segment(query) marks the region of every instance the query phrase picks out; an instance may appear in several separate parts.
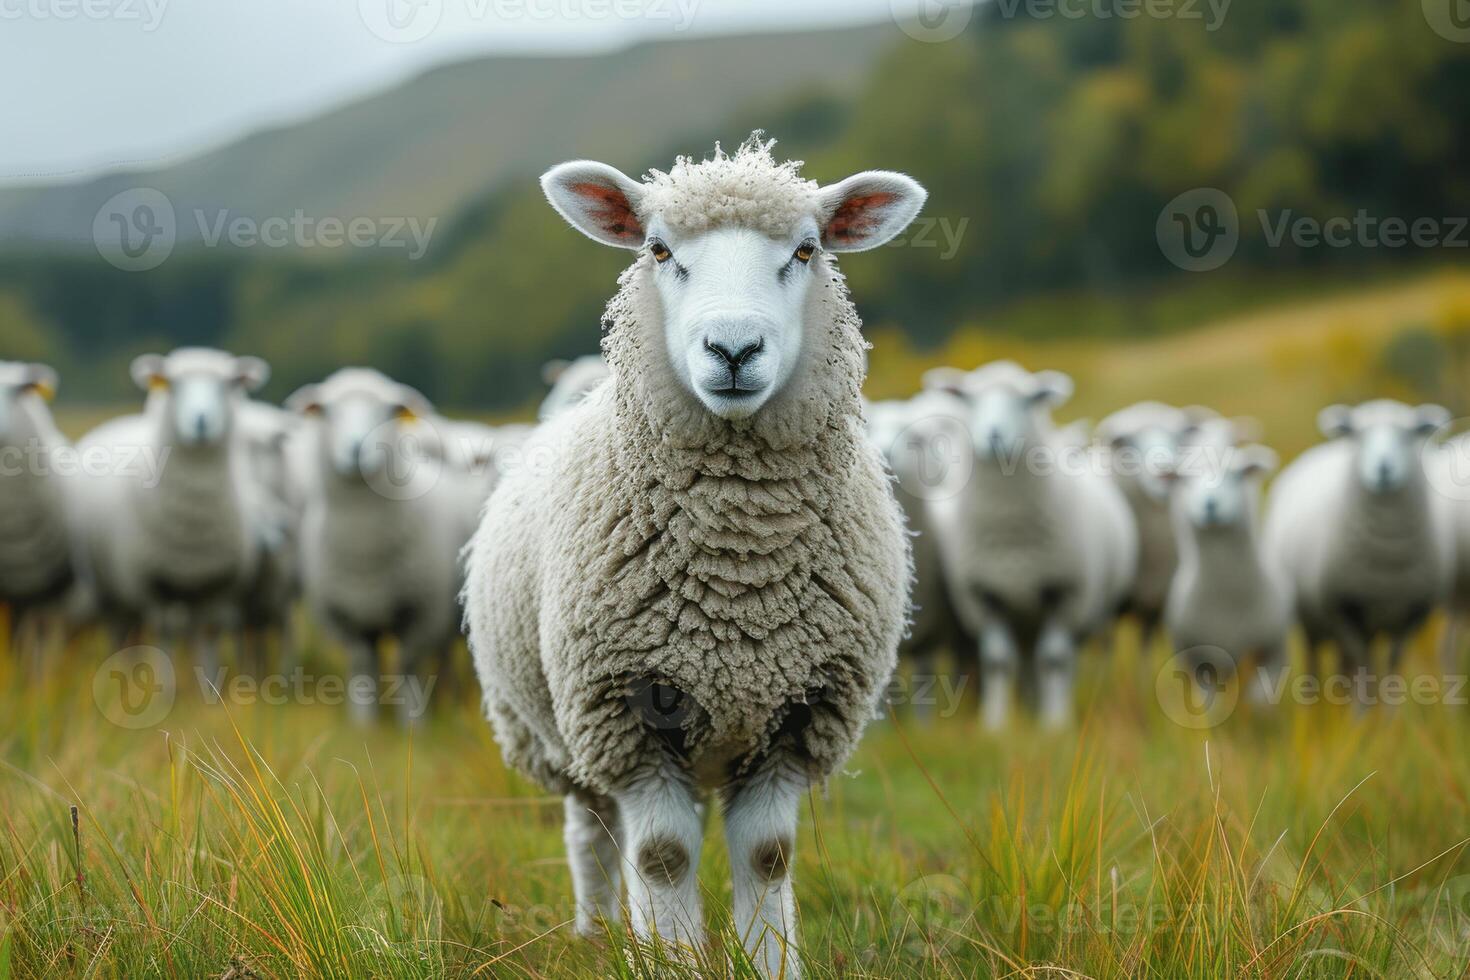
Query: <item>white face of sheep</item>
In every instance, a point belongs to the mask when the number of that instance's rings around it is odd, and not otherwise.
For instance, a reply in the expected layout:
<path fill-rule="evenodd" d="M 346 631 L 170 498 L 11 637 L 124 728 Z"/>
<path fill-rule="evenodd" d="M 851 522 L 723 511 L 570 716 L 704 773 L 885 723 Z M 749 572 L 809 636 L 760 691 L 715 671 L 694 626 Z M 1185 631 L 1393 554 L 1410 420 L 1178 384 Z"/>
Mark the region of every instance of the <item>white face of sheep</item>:
<path fill-rule="evenodd" d="M 1236 528 L 1249 520 L 1253 512 L 1254 482 L 1273 470 L 1277 463 L 1276 454 L 1263 446 L 1248 446 L 1200 457 L 1194 464 L 1167 477 L 1165 483 L 1173 486 L 1173 493 L 1189 524 L 1200 530 Z"/>
<path fill-rule="evenodd" d="M 131 372 L 134 382 L 149 394 L 150 404 L 159 403 L 172 440 L 177 445 L 189 448 L 206 448 L 221 446 L 232 429 L 236 404 L 243 395 L 258 390 L 269 379 L 269 368 L 263 360 L 253 357 L 235 357 L 224 352 L 180 350 L 166 357 L 154 354 L 141 355 L 132 362 Z"/>
<path fill-rule="evenodd" d="M 404 483 L 414 474 L 396 471 L 400 464 L 408 469 L 416 465 L 425 447 L 415 428 L 433 409 L 418 391 L 383 378 L 381 384 L 337 388 L 331 384 L 309 385 L 295 392 L 286 405 L 317 423 L 318 445 L 328 468 L 342 479 L 370 481 L 376 486 L 385 475 L 391 484 Z"/>
<path fill-rule="evenodd" d="M 644 207 L 644 186 L 605 164 L 579 161 L 560 165 L 543 176 L 542 185 L 553 207 L 579 230 L 601 243 L 637 250 L 646 249 L 654 262 L 653 279 L 662 305 L 665 347 L 677 379 L 712 413 L 731 420 L 752 416 L 793 377 L 800 360 L 804 336 L 804 317 L 809 291 L 828 263 L 824 253 L 868 250 L 885 244 L 904 229 L 915 216 L 927 195 L 917 183 L 902 174 L 875 171 L 859 174 L 821 190 L 813 210 L 783 234 L 773 235 L 742 226 L 718 226 L 698 232 L 680 232 Z"/>
<path fill-rule="evenodd" d="M 1354 445 L 1354 472 L 1362 487 L 1372 494 L 1387 494 L 1401 489 L 1413 481 L 1417 470 L 1422 466 L 1422 451 L 1426 441 L 1450 422 L 1450 413 L 1439 405 L 1422 405 L 1415 408 L 1392 401 L 1373 401 L 1351 408 L 1340 405 L 1329 406 L 1319 413 L 1318 422 L 1322 434 L 1332 439 L 1350 439 Z"/>
<path fill-rule="evenodd" d="M 1014 464 L 1031 447 L 1039 445 L 1050 426 L 1050 411 L 1066 402 L 1073 392 L 1073 382 L 1067 375 L 1056 371 L 1027 372 L 1019 368 L 995 369 L 998 365 L 967 373 L 952 369 L 937 369 L 926 375 L 925 384 L 935 389 L 951 391 L 965 401 L 969 408 L 968 422 L 976 460 L 991 464 Z"/>
<path fill-rule="evenodd" d="M 33 399 L 43 402 L 48 401 L 53 397 L 57 384 L 57 376 L 54 370 L 45 365 L 0 361 L 0 442 L 8 442 L 13 439 L 30 437 L 34 433 L 24 432 L 23 413 L 20 407 L 23 401 Z"/>

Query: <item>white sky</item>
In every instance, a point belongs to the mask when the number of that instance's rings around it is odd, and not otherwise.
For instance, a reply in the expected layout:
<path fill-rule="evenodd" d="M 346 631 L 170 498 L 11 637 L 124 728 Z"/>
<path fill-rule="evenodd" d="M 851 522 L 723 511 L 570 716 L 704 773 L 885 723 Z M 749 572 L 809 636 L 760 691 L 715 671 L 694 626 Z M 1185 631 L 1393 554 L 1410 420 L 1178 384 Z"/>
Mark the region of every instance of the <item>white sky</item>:
<path fill-rule="evenodd" d="M 0 185 L 65 180 L 114 167 L 159 164 L 191 155 L 260 127 L 299 118 L 454 58 L 494 51 L 591 51 L 651 38 L 871 22 L 961 0 L 0 0 Z"/>

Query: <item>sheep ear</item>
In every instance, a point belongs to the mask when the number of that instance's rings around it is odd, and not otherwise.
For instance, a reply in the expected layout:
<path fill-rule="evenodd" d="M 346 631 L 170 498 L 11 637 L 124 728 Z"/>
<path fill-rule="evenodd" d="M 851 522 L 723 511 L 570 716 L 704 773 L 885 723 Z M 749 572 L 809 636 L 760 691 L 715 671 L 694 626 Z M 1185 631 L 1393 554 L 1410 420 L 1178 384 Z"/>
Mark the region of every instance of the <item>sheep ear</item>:
<path fill-rule="evenodd" d="M 259 357 L 249 356 L 241 356 L 236 359 L 235 376 L 235 382 L 248 392 L 253 393 L 262 388 L 269 379 L 271 371 L 268 363 Z"/>
<path fill-rule="evenodd" d="M 555 166 L 541 177 L 541 186 L 552 207 L 574 227 L 596 241 L 616 247 L 638 249 L 644 244 L 645 232 L 637 211 L 643 197 L 643 186 L 611 166 L 591 161 L 572 161 Z"/>
<path fill-rule="evenodd" d="M 1327 406 L 1318 413 L 1317 421 L 1319 430 L 1326 438 L 1333 439 L 1351 434 L 1353 430 L 1352 421 L 1352 410 L 1345 405 L 1338 404 Z"/>
<path fill-rule="evenodd" d="M 571 361 L 564 359 L 553 359 L 545 363 L 542 368 L 542 380 L 548 386 L 553 386 L 571 365 Z"/>
<path fill-rule="evenodd" d="M 432 403 L 421 393 L 415 389 L 406 385 L 399 385 L 400 397 L 399 410 L 398 414 L 401 419 L 410 420 L 429 419 L 434 413 Z"/>
<path fill-rule="evenodd" d="M 1252 445 L 1241 448 L 1236 464 L 1237 471 L 1242 475 L 1248 477 L 1264 475 L 1273 471 L 1277 468 L 1279 462 L 1277 454 L 1267 447 L 1259 445 Z"/>
<path fill-rule="evenodd" d="M 164 358 L 157 354 L 144 354 L 138 356 L 132 361 L 130 369 L 131 376 L 135 384 L 144 391 L 148 391 L 166 380 L 164 372 Z"/>
<path fill-rule="evenodd" d="M 1449 424 L 1452 417 L 1450 412 L 1445 408 L 1436 404 L 1424 404 L 1415 409 L 1417 421 L 1415 432 L 1422 436 L 1431 436 Z"/>
<path fill-rule="evenodd" d="M 315 414 L 319 413 L 322 408 L 320 397 L 320 386 L 316 384 L 308 384 L 299 389 L 286 399 L 283 406 L 289 411 L 304 415 Z"/>
<path fill-rule="evenodd" d="M 881 246 L 902 232 L 918 214 L 928 195 L 924 188 L 906 175 L 889 171 L 868 171 L 847 178 L 820 191 L 818 220 L 822 227 L 822 239 L 825 247 L 834 252 L 860 252 Z"/>
<path fill-rule="evenodd" d="M 25 389 L 37 393 L 43 400 L 50 402 L 54 398 L 58 385 L 58 376 L 56 371 L 48 365 L 32 363 L 25 366 Z"/>
<path fill-rule="evenodd" d="M 1032 375 L 1038 386 L 1036 399 L 1052 407 L 1060 406 L 1070 399 L 1074 391 L 1074 383 L 1070 376 L 1062 372 L 1053 370 L 1044 370 Z"/>
<path fill-rule="evenodd" d="M 963 397 L 965 393 L 964 383 L 967 376 L 965 371 L 952 367 L 938 367 L 926 371 L 922 377 L 922 385 L 924 389 L 940 391 Z"/>

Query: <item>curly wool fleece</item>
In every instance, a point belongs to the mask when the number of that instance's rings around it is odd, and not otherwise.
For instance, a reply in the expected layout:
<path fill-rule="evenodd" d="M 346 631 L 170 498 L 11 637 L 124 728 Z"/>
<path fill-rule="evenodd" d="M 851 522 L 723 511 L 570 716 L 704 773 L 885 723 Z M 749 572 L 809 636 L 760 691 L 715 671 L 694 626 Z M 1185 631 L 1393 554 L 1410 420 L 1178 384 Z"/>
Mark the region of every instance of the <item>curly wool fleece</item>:
<path fill-rule="evenodd" d="M 860 390 L 865 350 L 858 317 L 830 256 L 820 256 L 805 315 L 805 350 L 796 374 L 753 418 L 733 423 L 709 413 L 678 381 L 667 357 L 651 256 L 644 252 L 623 275 L 605 318 L 604 350 L 613 378 L 583 403 L 542 427 L 535 437 L 553 463 L 512 473 L 495 491 L 467 555 L 466 625 L 489 716 L 507 761 L 556 792 L 578 787 L 607 794 L 671 744 L 700 775 L 717 780 L 737 775 L 777 743 L 798 753 L 818 782 L 833 774 L 853 750 L 888 681 L 908 612 L 909 552 L 903 522 L 882 463 L 862 435 Z M 697 183 L 717 161 L 682 166 L 666 178 L 669 196 L 693 211 L 682 181 L 723 199 L 718 182 Z M 747 145 L 741 152 L 769 158 L 768 147 Z M 793 172 L 769 163 L 774 178 Z"/>

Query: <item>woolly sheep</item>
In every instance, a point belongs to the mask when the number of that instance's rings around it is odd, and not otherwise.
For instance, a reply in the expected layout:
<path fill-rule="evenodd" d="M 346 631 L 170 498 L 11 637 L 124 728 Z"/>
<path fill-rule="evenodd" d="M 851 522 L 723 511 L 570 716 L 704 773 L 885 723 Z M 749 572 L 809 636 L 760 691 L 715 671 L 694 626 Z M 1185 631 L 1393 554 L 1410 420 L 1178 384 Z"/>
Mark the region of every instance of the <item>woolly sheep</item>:
<path fill-rule="evenodd" d="M 489 716 L 507 762 L 566 797 L 566 833 L 581 933 L 596 934 L 598 918 L 616 920 L 621 864 L 635 933 L 694 948 L 703 940 L 697 870 L 703 828 L 697 800 L 706 788 L 723 790 L 737 930 L 764 973 L 796 976 L 795 906 L 790 872 L 800 798 L 809 786 L 829 778 L 852 752 L 891 674 L 906 615 L 909 561 L 902 519 L 880 460 L 863 437 L 860 393 L 866 344 L 833 254 L 881 246 L 908 225 L 926 194 L 899 173 L 867 172 L 823 188 L 799 176 L 799 163 L 775 163 L 768 144 L 752 138 L 733 155 L 723 153 L 636 181 L 603 164 L 573 161 L 550 170 L 541 183 L 557 212 L 590 238 L 638 252 L 604 318 L 609 381 L 535 433 L 545 462 L 511 472 L 492 496 L 468 555 L 467 626 Z"/>
<path fill-rule="evenodd" d="M 931 497 L 952 492 L 951 482 L 965 469 L 954 456 L 957 447 L 969 452 L 962 419 L 964 403 L 942 392 L 922 392 L 910 400 L 877 402 L 866 405 L 869 437 L 896 477 L 895 495 L 903 511 L 912 540 L 914 579 L 911 595 L 912 623 L 899 648 L 899 657 L 910 659 L 922 680 L 935 679 L 938 658 L 948 650 L 958 659 L 974 647 L 960 622 L 944 580 L 937 537 L 929 506 Z M 914 685 L 914 713 L 927 717 L 933 697 Z"/>
<path fill-rule="evenodd" d="M 62 624 L 61 615 L 79 583 L 74 559 L 70 475 L 59 459 L 70 447 L 55 425 L 47 403 L 57 389 L 57 373 L 46 365 L 0 361 L 0 495 L 6 503 L 0 510 L 0 603 L 9 607 L 13 648 L 29 648 L 35 657 L 46 644 L 41 634 L 52 632 Z"/>
<path fill-rule="evenodd" d="M 1170 506 L 1179 559 L 1167 596 L 1165 622 L 1175 649 L 1197 684 L 1204 669 L 1238 672 L 1253 655 L 1260 662 L 1251 676 L 1251 699 L 1262 704 L 1286 667 L 1286 640 L 1293 618 L 1290 591 L 1284 573 L 1262 552 L 1258 531 L 1260 479 L 1276 467 L 1276 455 L 1264 446 L 1234 447 L 1195 464 L 1172 469 Z"/>
<path fill-rule="evenodd" d="M 433 414 L 423 395 L 368 368 L 343 368 L 321 382 L 302 387 L 287 400 L 287 408 L 306 417 L 302 435 L 311 466 L 310 491 L 301 526 L 302 587 L 309 609 L 348 653 L 349 703 L 355 721 L 368 721 L 378 712 L 379 643 L 389 636 L 398 638 L 406 683 L 383 693 L 397 699 L 401 719 L 409 723 L 423 717 L 433 681 L 429 668 L 445 664 L 458 629 L 458 553 L 464 534 L 460 485 L 434 455 L 433 437 L 424 433 L 420 422 Z"/>
<path fill-rule="evenodd" d="M 300 590 L 299 540 L 301 516 L 307 495 L 303 476 L 292 449 L 292 439 L 297 417 L 274 406 L 247 399 L 239 408 L 238 428 L 249 463 L 247 470 L 247 509 L 261 554 L 255 574 L 245 587 L 241 603 L 241 660 L 259 671 L 266 667 L 268 648 L 276 647 L 284 668 L 295 664 L 295 646 L 290 617 Z"/>
<path fill-rule="evenodd" d="M 1383 633 L 1390 641 L 1390 669 L 1396 669 L 1408 638 L 1447 596 L 1455 567 L 1447 498 L 1432 489 L 1421 457 L 1428 438 L 1448 421 L 1448 411 L 1436 405 L 1413 407 L 1382 399 L 1351 408 L 1334 404 L 1318 414 L 1319 428 L 1330 441 L 1312 448 L 1292 462 L 1274 482 L 1270 495 L 1264 534 L 1265 554 L 1287 572 L 1314 664 L 1323 641 L 1331 640 L 1338 649 L 1342 671 L 1352 678 L 1360 706 L 1366 701 L 1371 641 Z"/>
<path fill-rule="evenodd" d="M 270 371 L 262 360 L 205 348 L 180 348 L 165 356 L 145 353 L 132 362 L 133 381 L 148 394 L 142 414 L 113 419 L 91 431 L 77 446 L 82 459 L 109 459 L 105 473 L 85 473 L 80 497 L 83 543 L 100 610 L 111 627 L 118 647 L 129 643 L 146 620 L 166 636 L 181 627 L 189 633 L 199 668 L 211 675 L 217 670 L 219 635 L 237 625 L 241 592 L 256 572 L 260 547 L 249 514 L 249 461 L 236 432 L 238 410 L 245 397 L 265 383 Z"/>
<path fill-rule="evenodd" d="M 1056 371 L 1030 372 L 1010 361 L 1000 361 L 966 372 L 947 367 L 927 373 L 925 386 L 953 392 L 966 401 L 973 449 L 973 471 L 963 492 L 932 503 L 946 579 L 965 626 L 978 637 L 984 721 L 991 730 L 1006 725 L 1013 688 L 1024 664 L 1030 668 L 1043 724 L 1057 728 L 1069 720 L 1078 645 L 1110 622 L 1133 580 L 1137 558 L 1136 532 L 1127 502 L 1091 456 L 1071 438 L 1059 439 L 1049 411 L 1071 397 L 1072 379 Z"/>
<path fill-rule="evenodd" d="M 539 407 L 538 418 L 542 421 L 552 418 L 581 401 L 609 377 L 609 367 L 601 355 L 584 355 L 570 361 L 558 359 L 547 362 L 542 369 L 542 378 L 551 388 Z"/>
<path fill-rule="evenodd" d="M 1442 666 L 1447 675 L 1460 672 L 1458 640 L 1465 619 L 1470 613 L 1470 432 L 1446 441 L 1430 458 L 1432 488 L 1444 496 L 1454 544 L 1454 573 L 1441 647 Z"/>

